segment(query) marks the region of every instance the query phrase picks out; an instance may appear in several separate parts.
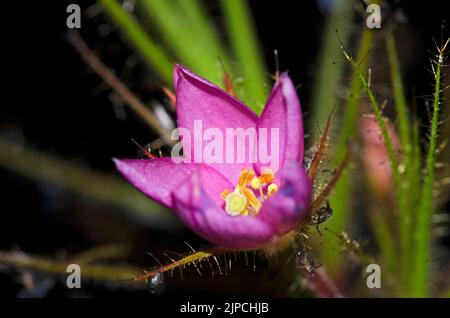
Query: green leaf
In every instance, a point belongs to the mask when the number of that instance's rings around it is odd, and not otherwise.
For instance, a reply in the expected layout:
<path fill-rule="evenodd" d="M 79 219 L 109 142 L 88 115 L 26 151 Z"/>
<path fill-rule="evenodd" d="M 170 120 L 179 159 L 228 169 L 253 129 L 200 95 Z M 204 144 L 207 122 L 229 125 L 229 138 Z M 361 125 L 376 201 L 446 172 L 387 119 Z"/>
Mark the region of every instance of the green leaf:
<path fill-rule="evenodd" d="M 438 127 L 440 103 L 441 83 L 441 69 L 443 64 L 445 47 L 450 42 L 449 41 L 440 49 L 436 61 L 432 61 L 435 82 L 433 98 L 433 115 L 431 121 L 428 150 L 427 152 L 422 194 L 417 217 L 417 225 L 415 231 L 415 257 L 414 270 L 411 276 L 412 283 L 410 296 L 415 297 L 429 297 L 430 270 L 431 258 L 431 247 L 432 237 L 431 233 L 433 209 L 433 190 L 434 178 L 438 133 Z"/>
<path fill-rule="evenodd" d="M 177 62 L 184 64 L 200 75 L 217 84 L 222 86 L 222 76 L 219 61 L 220 59 L 228 66 L 228 56 L 223 49 L 217 34 L 208 20 L 197 1 L 190 0 L 178 1 L 156 0 L 141 0 L 139 3 L 145 13 L 150 19 L 150 23 L 159 33 L 160 41 L 164 42 L 173 52 L 176 58 Z"/>
<path fill-rule="evenodd" d="M 409 279 L 408 275 L 411 267 L 412 254 L 413 248 L 412 249 L 411 212 L 417 204 L 418 190 L 420 187 L 416 176 L 420 173 L 420 168 L 414 167 L 414 160 L 412 150 L 413 150 L 410 120 L 408 114 L 408 109 L 404 92 L 399 64 L 398 55 L 392 30 L 388 30 L 386 37 L 386 45 L 390 67 L 393 90 L 395 103 L 395 107 L 398 118 L 400 143 L 406 180 L 402 184 L 402 189 L 401 194 L 404 198 L 405 205 L 399 205 L 400 223 L 400 241 L 402 260 L 402 266 L 403 284 L 406 290 L 408 287 Z"/>
<path fill-rule="evenodd" d="M 6 169 L 24 177 L 29 178 L 36 182 L 41 182 L 50 183 L 88 198 L 120 208 L 111 211 L 120 211 L 120 209 L 128 212 L 131 216 L 148 225 L 163 229 L 170 229 L 177 225 L 172 214 L 169 210 L 156 203 L 137 191 L 131 186 L 117 177 L 103 173 L 97 172 L 87 168 L 36 150 L 30 147 L 21 147 L 18 145 L 0 138 L 0 167 Z"/>
<path fill-rule="evenodd" d="M 339 33 L 339 36 L 345 44 L 347 42 L 351 28 L 352 20 L 354 0 L 346 0 L 342 1 L 335 1 L 331 12 L 326 21 L 325 30 L 323 34 L 318 57 L 318 69 L 315 73 L 315 80 L 312 94 L 311 113 L 310 127 L 314 127 L 318 124 L 321 128 L 325 123 L 328 116 L 332 109 L 338 102 L 338 98 L 344 66 L 343 59 L 336 34 L 336 29 Z"/>
<path fill-rule="evenodd" d="M 234 52 L 235 58 L 239 63 L 239 74 L 243 76 L 243 91 L 242 100 L 253 110 L 259 114 L 262 112 L 267 96 L 267 90 L 265 86 L 266 80 L 266 72 L 253 23 L 252 22 L 248 6 L 248 2 L 244 0 L 222 0 L 222 5 L 229 32 L 232 45 Z"/>
<path fill-rule="evenodd" d="M 168 84 L 172 82 L 172 73 L 173 65 L 169 57 L 161 46 L 149 36 L 133 16 L 124 10 L 116 0 L 100 0 L 100 2 L 114 21 L 120 28 L 129 41 L 160 76 Z"/>
<path fill-rule="evenodd" d="M 334 149 L 334 165 L 343 159 L 347 150 L 347 142 L 355 137 L 355 131 L 357 131 L 357 127 L 359 115 L 360 97 L 363 93 L 363 89 L 361 84 L 356 75 L 353 75 L 350 86 L 349 96 L 346 103 L 343 108 L 343 112 L 344 116 L 340 131 L 339 130 L 336 145 Z M 334 191 L 330 199 L 334 212 L 334 216 L 329 222 L 329 227 L 339 231 L 344 230 L 349 220 L 351 209 L 349 205 L 351 191 L 351 172 L 347 167 L 336 184 Z M 364 59 L 372 43 L 373 38 L 372 31 L 366 29 L 362 34 L 360 40 L 357 55 L 357 59 L 363 61 L 359 67 L 366 68 L 368 63 L 368 58 Z M 322 260 L 333 273 L 340 272 L 340 260 L 342 259 L 338 249 L 323 248 L 322 253 Z M 335 237 L 325 234 L 324 237 L 325 241 L 335 240 Z"/>

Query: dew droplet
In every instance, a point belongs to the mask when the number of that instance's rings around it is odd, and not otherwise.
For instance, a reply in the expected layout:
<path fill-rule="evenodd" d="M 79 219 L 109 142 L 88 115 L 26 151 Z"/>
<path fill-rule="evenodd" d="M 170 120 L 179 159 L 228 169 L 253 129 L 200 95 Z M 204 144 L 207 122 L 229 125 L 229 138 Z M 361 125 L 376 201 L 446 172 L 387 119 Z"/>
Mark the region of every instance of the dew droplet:
<path fill-rule="evenodd" d="M 163 288 L 164 284 L 164 274 L 162 273 L 158 273 L 150 278 L 147 283 L 148 285 L 149 291 L 153 294 L 157 294 L 161 292 Z"/>

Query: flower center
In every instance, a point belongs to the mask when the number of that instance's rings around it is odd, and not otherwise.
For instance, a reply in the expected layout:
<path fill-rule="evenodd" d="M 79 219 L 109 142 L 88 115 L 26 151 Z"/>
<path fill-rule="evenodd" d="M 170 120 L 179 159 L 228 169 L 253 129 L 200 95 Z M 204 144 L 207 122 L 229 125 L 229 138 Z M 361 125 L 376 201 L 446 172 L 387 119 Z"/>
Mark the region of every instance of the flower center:
<path fill-rule="evenodd" d="M 236 188 L 232 191 L 226 189 L 221 193 L 221 197 L 225 200 L 225 211 L 232 216 L 245 216 L 250 213 L 256 215 L 261 208 L 264 201 L 278 190 L 278 186 L 274 183 L 275 175 L 271 169 L 265 168 L 259 177 L 257 177 L 253 169 L 242 169 L 238 181 Z"/>

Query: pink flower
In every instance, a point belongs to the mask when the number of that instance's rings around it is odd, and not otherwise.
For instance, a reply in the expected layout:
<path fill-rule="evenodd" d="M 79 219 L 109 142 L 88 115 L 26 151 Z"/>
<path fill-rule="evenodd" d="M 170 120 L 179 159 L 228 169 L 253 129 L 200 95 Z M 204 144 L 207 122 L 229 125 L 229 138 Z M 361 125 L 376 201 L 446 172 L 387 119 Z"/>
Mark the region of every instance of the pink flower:
<path fill-rule="evenodd" d="M 205 239 L 220 246 L 237 249 L 258 248 L 273 243 L 280 237 L 294 229 L 308 212 L 311 196 L 311 183 L 303 167 L 304 139 L 301 110 L 295 87 L 287 74 L 282 74 L 279 80 L 274 87 L 263 112 L 259 117 L 245 105 L 216 86 L 181 66 L 176 66 L 174 75 L 176 94 L 176 109 L 179 126 L 194 134 L 194 122 L 201 120 L 203 129 L 212 128 L 217 129 L 225 135 L 227 130 L 231 128 L 254 129 L 259 132 L 261 128 L 271 129 L 276 128 L 280 140 L 275 146 L 258 134 L 257 138 L 273 153 L 279 153 L 278 163 L 262 162 L 259 157 L 252 161 L 249 155 L 244 162 L 231 162 L 192 163 L 186 162 L 176 163 L 170 157 L 145 160 L 115 160 L 117 168 L 130 183 L 154 200 L 174 210 L 176 214 L 186 226 Z M 231 148 L 224 144 L 224 150 L 236 154 L 244 144 L 233 143 Z M 193 149 L 183 149 L 185 155 L 190 155 Z M 247 139 L 244 145 L 249 146 Z"/>
<path fill-rule="evenodd" d="M 382 134 L 381 129 L 377 122 L 374 114 L 366 114 L 360 118 L 359 125 L 360 133 L 363 145 L 361 154 L 363 163 L 367 174 L 369 183 L 375 192 L 375 194 L 381 197 L 387 197 L 391 196 L 393 191 L 392 186 L 392 172 L 390 167 L 388 154 Z M 398 153 L 400 149 L 400 142 L 392 124 L 387 118 L 383 118 L 388 131 L 388 134 L 393 146 L 394 151 Z"/>

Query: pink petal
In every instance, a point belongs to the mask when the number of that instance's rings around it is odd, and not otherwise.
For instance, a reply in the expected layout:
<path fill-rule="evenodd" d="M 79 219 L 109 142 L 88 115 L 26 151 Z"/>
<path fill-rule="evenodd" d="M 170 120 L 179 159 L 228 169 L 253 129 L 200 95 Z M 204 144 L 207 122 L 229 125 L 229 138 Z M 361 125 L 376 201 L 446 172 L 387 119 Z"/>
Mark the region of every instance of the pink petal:
<path fill-rule="evenodd" d="M 286 233 L 296 227 L 301 219 L 305 216 L 309 209 L 311 196 L 311 183 L 302 165 L 289 165 L 284 167 L 279 171 L 280 183 L 280 188 L 278 192 L 267 200 L 263 205 L 259 213 L 262 219 L 271 224 L 279 235 Z"/>
<path fill-rule="evenodd" d="M 270 128 L 279 128 L 279 165 L 274 167 L 273 164 L 261 164 L 261 166 L 269 166 L 276 171 L 279 168 L 290 162 L 302 162 L 304 153 L 304 136 L 301 109 L 300 103 L 294 86 L 287 73 L 283 73 L 280 77 L 279 81 L 274 87 L 266 105 L 259 119 L 258 128 L 266 128 L 270 137 Z M 270 143 L 270 139 L 267 139 L 267 146 L 269 150 L 269 154 L 271 154 Z"/>
<path fill-rule="evenodd" d="M 194 174 L 185 184 L 181 185 L 178 192 L 174 194 L 174 208 L 177 214 L 184 223 L 193 231 L 210 242 L 223 247 L 239 249 L 254 248 L 262 247 L 270 242 L 277 236 L 272 226 L 267 222 L 262 221 L 258 216 L 234 217 L 227 214 L 222 207 L 218 206 L 201 185 L 198 178 Z"/>
<path fill-rule="evenodd" d="M 178 127 L 185 128 L 191 133 L 191 141 L 194 139 L 194 121 L 198 120 L 202 120 L 202 133 L 209 128 L 216 128 L 221 132 L 224 140 L 225 140 L 227 128 L 240 128 L 245 130 L 248 128 L 256 128 L 257 116 L 246 106 L 238 100 L 225 92 L 215 85 L 196 75 L 182 66 L 176 66 L 176 89 L 177 103 L 176 108 L 178 120 Z M 246 163 L 236 163 L 236 157 L 238 146 L 234 141 L 234 159 L 229 161 L 234 163 L 207 163 L 226 176 L 234 184 L 237 180 L 241 169 L 249 166 L 248 162 Z M 191 150 L 184 153 L 190 154 L 191 162 L 194 162 L 194 143 L 191 142 Z M 223 162 L 226 162 L 225 153 L 231 150 L 223 141 Z M 205 146 L 210 142 L 204 141 L 202 146 L 197 148 L 197 154 L 202 154 Z M 245 148 L 248 155 L 248 140 L 246 140 Z"/>
<path fill-rule="evenodd" d="M 178 65 L 174 65 L 176 66 L 173 69 L 172 75 L 173 83 L 173 87 L 175 91 L 176 91 L 178 80 L 179 79 L 178 72 Z"/>
<path fill-rule="evenodd" d="M 178 191 L 178 186 L 185 181 L 195 172 L 201 172 L 202 176 L 202 185 L 217 205 L 223 202 L 219 194 L 226 188 L 231 189 L 232 187 L 225 177 L 213 169 L 203 164 L 196 164 L 174 163 L 171 158 L 156 158 L 147 160 L 122 160 L 114 159 L 117 168 L 124 177 L 134 186 L 146 195 L 158 202 L 170 208 L 173 208 L 172 193 Z"/>

